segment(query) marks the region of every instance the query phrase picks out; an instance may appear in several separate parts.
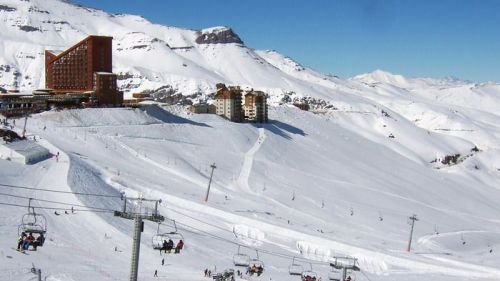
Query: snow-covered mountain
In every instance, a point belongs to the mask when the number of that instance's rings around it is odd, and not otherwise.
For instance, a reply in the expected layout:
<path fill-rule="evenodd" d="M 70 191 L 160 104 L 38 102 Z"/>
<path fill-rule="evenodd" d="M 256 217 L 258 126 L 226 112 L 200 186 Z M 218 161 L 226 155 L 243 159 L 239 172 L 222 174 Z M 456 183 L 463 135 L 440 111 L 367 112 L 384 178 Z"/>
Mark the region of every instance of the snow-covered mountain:
<path fill-rule="evenodd" d="M 196 93 L 208 93 L 213 91 L 216 83 L 222 82 L 264 89 L 272 93 L 281 93 L 291 91 L 302 94 L 327 98 L 329 90 L 338 88 L 334 79 L 307 69 L 292 61 L 274 52 L 264 52 L 256 51 L 244 45 L 242 40 L 228 27 L 215 27 L 197 31 L 154 24 L 139 16 L 125 15 L 114 15 L 98 10 L 77 6 L 67 2 L 58 0 L 38 0 L 22 1 L 10 0 L 0 2 L 1 51 L 0 56 L 0 87 L 30 89 L 44 86 L 43 69 L 43 53 L 45 49 L 65 49 L 90 34 L 114 36 L 114 72 L 121 74 L 119 85 L 127 92 L 158 88 L 167 85 L 186 95 Z"/>
<path fill-rule="evenodd" d="M 246 276 L 241 280 L 300 280 L 287 274 L 294 255 L 304 268 L 312 267 L 325 281 L 330 273 L 328 264 L 333 256 L 348 255 L 358 257 L 362 271 L 355 273 L 356 280 L 479 280 L 498 281 L 500 274 L 500 190 L 500 85 L 492 83 L 479 84 L 455 79 L 409 78 L 380 71 L 345 79 L 316 72 L 275 51 L 254 50 L 244 45 L 245 40 L 224 26 L 195 31 L 152 24 L 139 16 L 115 15 L 55 0 L 0 1 L 0 87 L 27 90 L 43 86 L 43 50 L 65 48 L 89 34 L 114 35 L 114 68 L 121 76 L 120 85 L 130 92 L 169 86 L 184 94 L 210 93 L 218 81 L 261 89 L 271 93 L 270 123 L 261 125 L 231 123 L 215 115 L 191 115 L 180 107 L 151 106 L 145 109 L 97 109 L 50 111 L 32 116 L 28 121 L 28 134 L 43 138 L 38 142 L 61 157 L 26 166 L 0 159 L 0 280 L 33 280 L 32 263 L 41 268 L 48 281 L 71 280 L 127 280 L 130 255 L 132 223 L 105 213 L 83 211 L 92 208 L 115 210 L 122 207 L 122 200 L 63 193 L 75 192 L 138 196 L 163 199 L 160 212 L 177 221 L 187 243 L 182 255 L 168 255 L 163 267 L 158 252 L 151 249 L 151 238 L 157 226 L 147 221 L 141 247 L 140 280 L 210 280 L 201 273 L 206 268 L 221 270 L 233 266 L 232 258 L 238 249 L 236 243 L 243 245 L 242 252 L 265 261 L 265 273 L 259 278 Z M 53 210 L 38 209 L 48 220 L 47 244 L 38 251 L 24 255 L 13 250 L 23 209 L 2 204 L 26 205 L 28 197 L 50 201 L 33 201 L 34 206 L 69 208 L 76 207 L 77 213 L 55 215 Z M 304 98 L 319 106 L 312 113 L 287 105 L 295 98 Z M 411 254 L 405 251 L 409 234 L 408 216 L 418 214 Z M 203 202 L 210 174 L 210 164 L 216 162 L 209 203 Z M 62 192 L 57 193 L 11 188 L 6 185 L 50 188 Z M 172 230 L 172 224 L 166 223 L 160 227 L 165 232 Z M 16 130 L 21 130 L 22 121 L 18 119 Z M 160 278 L 151 276 L 157 268 Z"/>

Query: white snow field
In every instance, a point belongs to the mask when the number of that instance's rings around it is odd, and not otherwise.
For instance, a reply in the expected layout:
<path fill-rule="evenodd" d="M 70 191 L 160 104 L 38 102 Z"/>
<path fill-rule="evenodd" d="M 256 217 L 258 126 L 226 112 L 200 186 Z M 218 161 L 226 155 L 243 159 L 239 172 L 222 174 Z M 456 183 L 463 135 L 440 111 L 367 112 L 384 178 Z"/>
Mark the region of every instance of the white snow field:
<path fill-rule="evenodd" d="M 334 256 L 352 256 L 358 258 L 361 271 L 354 273 L 355 280 L 403 280 L 413 281 L 500 280 L 500 114 L 500 85 L 493 83 L 480 84 L 456 79 L 407 78 L 381 71 L 360 75 L 346 80 L 316 72 L 275 51 L 253 50 L 240 43 L 196 44 L 197 31 L 153 24 L 139 16 L 115 15 L 57 0 L 0 1 L 0 88 L 28 91 L 44 86 L 43 66 L 45 49 L 65 49 L 90 34 L 113 35 L 114 72 L 121 74 L 120 86 L 127 94 L 168 85 L 185 95 L 212 93 L 218 82 L 252 87 L 270 93 L 270 122 L 266 124 L 236 124 L 214 115 L 188 115 L 184 108 L 152 105 L 142 109 L 92 109 L 51 111 L 30 116 L 27 135 L 41 138 L 38 142 L 60 156 L 27 166 L 0 159 L 0 280 L 20 281 L 37 279 L 30 269 L 33 265 L 42 270 L 43 281 L 128 280 L 131 251 L 133 222 L 112 216 L 111 211 L 123 208 L 120 193 L 162 200 L 159 212 L 175 221 L 187 244 L 182 253 L 163 256 L 152 249 L 151 240 L 158 226 L 147 221 L 142 237 L 139 280 L 211 280 L 202 276 L 205 267 L 217 272 L 234 267 L 232 258 L 241 244 L 243 253 L 260 258 L 265 264 L 264 274 L 259 277 L 244 276 L 244 280 L 300 280 L 287 272 L 293 256 L 308 270 L 310 266 L 326 281 L 329 275 L 329 263 Z M 26 206 L 29 199 L 48 220 L 47 241 L 43 247 L 25 254 L 15 251 L 20 221 L 27 208 L 12 205 Z M 287 97 L 314 99 L 321 107 L 307 113 L 291 106 Z M 412 251 L 406 252 L 410 229 L 407 218 L 417 213 Z M 212 163 L 216 163 L 209 201 L 204 203 Z M 160 226 L 163 232 L 173 231 L 173 224 L 167 221 Z M 221 28 L 211 28 L 200 33 L 220 32 Z M 443 164 L 454 155 L 458 163 Z M 58 190 L 57 193 L 18 187 Z M 16 130 L 20 131 L 24 120 L 18 119 Z M 87 196 L 80 193 L 102 194 L 107 196 Z"/>
<path fill-rule="evenodd" d="M 162 267 L 159 252 L 152 250 L 151 241 L 157 225 L 148 221 L 142 238 L 139 280 L 210 280 L 203 277 L 203 269 L 210 268 L 214 271 L 233 267 L 232 259 L 237 250 L 236 242 L 247 247 L 241 250 L 253 257 L 259 249 L 259 257 L 266 265 L 264 275 L 243 280 L 294 280 L 300 278 L 287 275 L 292 256 L 300 257 L 306 269 L 311 261 L 314 271 L 327 281 L 330 257 L 347 255 L 357 257 L 362 271 L 354 273 L 357 280 L 499 280 L 500 273 L 498 251 L 500 251 L 499 198 L 498 122 L 482 125 L 483 118 L 499 119 L 492 113 L 477 114 L 477 119 L 462 118 L 455 122 L 463 127 L 473 128 L 482 138 L 475 143 L 475 134 L 426 129 L 430 122 L 414 123 L 393 110 L 389 117 L 382 115 L 374 102 L 370 109 L 368 101 L 364 109 L 340 110 L 316 114 L 285 106 L 271 108 L 269 124 L 235 124 L 214 115 L 194 115 L 185 113 L 183 108 L 152 105 L 145 109 L 94 109 L 51 111 L 32 116 L 28 121 L 28 134 L 41 137 L 40 143 L 62 156 L 27 166 L 1 161 L 2 184 L 119 196 L 120 192 L 133 196 L 162 199 L 160 212 L 175 221 L 186 242 L 186 248 L 180 255 L 168 254 Z M 27 208 L 1 206 L 0 280 L 35 280 L 35 275 L 29 272 L 32 262 L 50 280 L 127 280 L 129 272 L 133 223 L 106 213 L 77 211 L 72 214 L 55 215 L 53 210 L 38 210 L 48 218 L 47 242 L 41 249 L 23 254 L 14 250 L 20 218 Z M 78 211 L 85 206 L 120 211 L 122 202 L 119 198 L 98 197 L 18 189 L 1 186 L 1 203 L 27 205 L 27 199 L 13 197 L 6 194 L 73 204 Z M 456 165 L 450 166 L 430 162 L 435 158 L 454 153 L 473 155 Z M 406 252 L 410 228 L 406 221 L 414 213 L 418 215 L 411 254 Z M 208 203 L 203 202 L 212 163 L 217 164 Z M 450 118 L 454 112 L 427 102 L 432 113 Z M 66 205 L 34 201 L 35 206 L 71 208 Z M 165 222 L 162 231 L 172 231 L 172 223 Z M 412 111 L 409 115 L 423 117 L 426 113 Z M 394 134 L 396 138 L 387 138 L 386 131 Z M 470 151 L 477 144 L 480 152 Z M 157 269 L 159 278 L 152 276 Z"/>

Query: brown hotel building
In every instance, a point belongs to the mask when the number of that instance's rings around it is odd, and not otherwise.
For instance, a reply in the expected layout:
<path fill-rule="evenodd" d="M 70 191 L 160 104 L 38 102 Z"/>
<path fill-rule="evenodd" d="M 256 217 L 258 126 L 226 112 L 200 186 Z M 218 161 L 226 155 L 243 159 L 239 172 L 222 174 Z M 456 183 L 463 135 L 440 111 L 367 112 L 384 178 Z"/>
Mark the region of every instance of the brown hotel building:
<path fill-rule="evenodd" d="M 46 88 L 52 89 L 57 94 L 92 92 L 95 96 L 100 106 L 110 105 L 114 106 L 123 104 L 123 93 L 117 90 L 117 75 L 112 73 L 112 37 L 102 36 L 89 36 L 63 52 L 45 50 Z"/>

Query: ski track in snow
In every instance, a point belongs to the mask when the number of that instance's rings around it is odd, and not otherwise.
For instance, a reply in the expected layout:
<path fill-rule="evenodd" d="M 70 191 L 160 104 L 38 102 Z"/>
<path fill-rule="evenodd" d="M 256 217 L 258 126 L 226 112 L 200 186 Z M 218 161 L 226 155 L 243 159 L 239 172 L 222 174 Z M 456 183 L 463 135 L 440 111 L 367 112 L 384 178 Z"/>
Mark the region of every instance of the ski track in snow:
<path fill-rule="evenodd" d="M 255 155 L 259 150 L 264 142 L 266 138 L 265 129 L 263 128 L 259 128 L 259 136 L 257 140 L 254 144 L 252 148 L 246 152 L 241 170 L 237 180 L 237 183 L 240 188 L 247 191 L 251 191 L 249 183 L 249 178 L 251 173 Z"/>

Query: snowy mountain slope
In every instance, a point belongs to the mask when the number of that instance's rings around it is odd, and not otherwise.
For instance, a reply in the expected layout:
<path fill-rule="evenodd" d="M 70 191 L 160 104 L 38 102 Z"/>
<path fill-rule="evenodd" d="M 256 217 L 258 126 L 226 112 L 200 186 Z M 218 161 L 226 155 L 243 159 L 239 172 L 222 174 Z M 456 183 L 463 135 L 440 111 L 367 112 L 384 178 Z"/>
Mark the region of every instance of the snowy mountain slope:
<path fill-rule="evenodd" d="M 196 39 L 205 36 L 230 33 L 227 28 L 215 28 L 198 31 L 155 25 L 140 17 L 127 15 L 111 15 L 102 11 L 80 7 L 58 0 L 4 1 L 0 2 L 5 8 L 0 11 L 3 50 L 0 54 L 1 65 L 10 71 L 3 71 L 0 81 L 0 86 L 25 90 L 43 86 L 43 74 L 38 70 L 43 68 L 43 50 L 48 49 L 65 49 L 90 34 L 110 35 L 114 37 L 114 71 L 123 75 L 120 84 L 126 92 L 158 88 L 169 84 L 184 94 L 213 92 L 216 82 L 223 82 L 263 89 L 276 94 L 281 94 L 285 91 L 292 91 L 305 95 L 310 95 L 328 99 L 330 95 L 329 90 L 334 87 L 333 83 L 316 84 L 316 79 L 309 81 L 294 77 L 270 64 L 257 53 L 243 45 L 237 40 L 202 41 Z"/>
<path fill-rule="evenodd" d="M 166 257 L 167 267 L 161 267 L 159 254 L 152 251 L 149 244 L 156 225 L 148 223 L 143 238 L 141 258 L 141 280 L 148 280 L 156 268 L 160 275 L 181 280 L 206 280 L 200 274 L 205 267 L 230 268 L 236 242 L 259 249 L 267 270 L 259 280 L 290 280 L 286 270 L 292 259 L 267 254 L 263 251 L 291 256 L 295 255 L 315 261 L 314 268 L 325 280 L 328 274 L 327 258 L 334 255 L 353 255 L 359 258 L 364 274 L 357 273 L 357 280 L 386 280 L 396 279 L 419 280 L 423 277 L 434 280 L 496 280 L 499 275 L 497 250 L 500 244 L 498 213 L 500 194 L 494 183 L 498 183 L 498 172 L 486 167 L 500 167 L 498 152 L 489 149 L 478 153 L 459 165 L 437 170 L 427 161 L 415 161 L 417 153 L 405 141 L 396 142 L 402 135 L 416 143 L 426 143 L 423 155 L 428 150 L 440 151 L 444 147 L 467 150 L 471 143 L 447 135 L 419 133 L 411 123 L 398 121 L 397 138 L 385 142 L 374 134 L 362 133 L 375 129 L 363 124 L 373 119 L 372 115 L 338 112 L 334 115 L 316 115 L 293 108 L 280 107 L 270 110 L 271 123 L 260 126 L 230 123 L 214 115 L 189 115 L 176 107 L 168 112 L 154 106 L 145 111 L 124 109 L 92 109 L 42 113 L 29 120 L 29 132 L 37 134 L 58 147 L 50 150 L 66 152 L 59 163 L 53 159 L 13 172 L 18 166 L 1 161 L 6 183 L 59 188 L 81 192 L 115 194 L 121 190 L 132 196 L 140 192 L 146 196 L 162 198 L 165 202 L 160 211 L 177 220 L 188 244 L 183 255 Z M 1 206 L 9 219 L 2 219 L 2 268 L 14 280 L 28 280 L 31 276 L 22 270 L 32 262 L 42 267 L 52 280 L 122 280 L 128 277 L 128 262 L 131 239 L 131 223 L 103 214 L 83 213 L 66 216 L 54 216 L 51 211 L 43 211 L 49 218 L 49 242 L 38 252 L 25 256 L 10 251 L 21 209 Z M 102 208 L 120 209 L 120 200 L 84 197 L 60 197 L 38 192 L 32 196 Z M 409 232 L 407 217 L 416 212 L 420 219 L 415 227 L 414 255 L 404 252 Z M 217 165 L 209 203 L 202 203 L 212 161 Z M 25 203 L 22 199 L 2 197 L 3 202 Z M 478 170 L 469 166 L 475 160 L 485 166 Z M 67 251 L 75 251 L 71 259 L 65 258 Z M 15 194 L 25 196 L 30 193 L 14 190 Z M 256 252 L 245 249 L 252 256 Z M 222 241 L 212 235 L 229 240 Z"/>
<path fill-rule="evenodd" d="M 498 280 L 499 218 L 500 150 L 499 85 L 492 83 L 479 84 L 455 79 L 409 78 L 380 71 L 346 80 L 316 72 L 276 52 L 253 50 L 242 44 L 237 35 L 222 27 L 196 31 L 153 24 L 139 16 L 115 15 L 54 0 L 0 1 L 0 87 L 27 90 L 43 86 L 43 52 L 45 48 L 61 50 L 90 34 L 114 35 L 114 70 L 122 74 L 121 87 L 130 92 L 170 85 L 184 94 L 210 93 L 218 81 L 266 90 L 273 105 L 307 97 L 320 107 L 312 113 L 285 106 L 271 107 L 270 112 L 271 123 L 260 125 L 231 123 L 215 115 L 189 115 L 179 107 L 136 109 L 94 109 L 44 112 L 28 119 L 28 133 L 44 137 L 41 143 L 54 152 L 62 152 L 60 162 L 52 159 L 27 167 L 0 160 L 1 183 L 51 188 L 63 191 L 136 195 L 163 199 L 161 212 L 176 220 L 186 239 L 185 254 L 168 256 L 164 268 L 160 264 L 161 258 L 151 249 L 150 240 L 157 226 L 146 222 L 141 253 L 140 280 L 151 280 L 155 269 L 167 280 L 207 280 L 200 275 L 206 267 L 231 268 L 237 242 L 259 250 L 259 256 L 267 264 L 263 277 L 244 280 L 294 280 L 286 273 L 292 256 L 300 256 L 305 267 L 312 261 L 313 267 L 326 281 L 329 258 L 334 255 L 352 255 L 359 258 L 364 274 L 356 273 L 357 280 Z M 32 280 L 31 263 L 41 267 L 48 280 L 124 280 L 128 278 L 132 223 L 114 217 L 110 214 L 78 211 L 76 215 L 54 215 L 53 210 L 41 210 L 49 219 L 49 242 L 39 251 L 22 255 L 12 250 L 23 209 L 0 205 L 0 280 Z M 0 202 L 25 205 L 27 200 L 6 195 L 22 196 L 114 210 L 121 207 L 121 200 L 28 191 L 1 187 Z M 405 253 L 409 230 L 407 217 L 418 213 L 412 254 Z M 211 165 L 215 161 L 216 167 L 209 203 L 203 203 Z M 445 164 L 441 162 L 458 154 L 456 163 Z M 54 203 L 35 202 L 42 206 L 65 207 Z M 242 249 L 254 257 L 254 249 Z M 165 231 L 172 229 L 166 222 Z"/>

